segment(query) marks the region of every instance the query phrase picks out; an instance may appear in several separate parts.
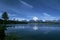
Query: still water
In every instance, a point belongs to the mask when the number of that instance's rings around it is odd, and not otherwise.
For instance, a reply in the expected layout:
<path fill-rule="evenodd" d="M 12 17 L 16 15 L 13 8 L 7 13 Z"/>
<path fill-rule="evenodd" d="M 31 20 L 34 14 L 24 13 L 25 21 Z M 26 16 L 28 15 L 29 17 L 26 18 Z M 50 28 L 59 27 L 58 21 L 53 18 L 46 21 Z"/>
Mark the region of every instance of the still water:
<path fill-rule="evenodd" d="M 6 31 L 6 34 L 9 34 L 7 35 L 11 34 L 15 34 L 19 37 L 21 37 L 23 38 L 18 40 L 60 40 L 60 25 L 56 24 L 57 25 L 52 24 L 54 25 L 41 24 L 17 24 L 13 25 L 8 25 L 12 27 L 8 27 Z"/>

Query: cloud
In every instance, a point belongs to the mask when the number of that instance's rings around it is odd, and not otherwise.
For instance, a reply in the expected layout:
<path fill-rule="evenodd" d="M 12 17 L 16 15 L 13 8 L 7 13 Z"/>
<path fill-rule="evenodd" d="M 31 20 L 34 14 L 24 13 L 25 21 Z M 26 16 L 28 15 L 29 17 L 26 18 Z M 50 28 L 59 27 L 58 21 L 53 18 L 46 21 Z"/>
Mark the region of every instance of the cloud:
<path fill-rule="evenodd" d="M 15 17 L 17 15 L 13 14 L 9 14 L 11 13 L 7 14 L 10 16 L 8 17 Z"/>
<path fill-rule="evenodd" d="M 2 15 L 2 14 L 0 11 L 0 19 Z"/>
<path fill-rule="evenodd" d="M 26 14 L 22 14 L 22 12 L 18 10 L 14 9 L 10 9 L 14 12 L 15 12 L 16 17 L 22 17 L 26 18 L 27 16 L 24 15 Z"/>
<path fill-rule="evenodd" d="M 48 13 L 43 13 L 43 15 L 48 16 L 52 16 L 48 14 L 46 14 Z"/>
<path fill-rule="evenodd" d="M 15 20 L 19 20 L 20 21 L 25 20 L 25 18 L 22 18 L 14 17 Z"/>
<path fill-rule="evenodd" d="M 47 13 L 43 13 L 43 19 L 46 20 L 57 20 L 57 17 L 51 16 L 51 15 Z"/>
<path fill-rule="evenodd" d="M 24 1 L 20 0 L 19 0 L 22 4 L 31 8 L 33 8 L 33 6 Z"/>

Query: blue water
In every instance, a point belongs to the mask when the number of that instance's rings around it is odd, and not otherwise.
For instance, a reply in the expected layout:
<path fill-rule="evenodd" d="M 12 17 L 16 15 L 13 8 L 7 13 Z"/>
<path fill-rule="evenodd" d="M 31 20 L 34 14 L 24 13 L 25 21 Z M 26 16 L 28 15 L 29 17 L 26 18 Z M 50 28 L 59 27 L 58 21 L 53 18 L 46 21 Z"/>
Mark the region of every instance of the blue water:
<path fill-rule="evenodd" d="M 16 24 L 14 25 L 9 25 L 12 27 L 8 27 L 6 31 L 7 34 L 9 34 L 13 33 L 17 35 L 18 37 L 22 37 L 22 39 L 20 40 L 60 40 L 60 25 L 56 24 L 57 25 L 53 25 L 41 24 Z"/>

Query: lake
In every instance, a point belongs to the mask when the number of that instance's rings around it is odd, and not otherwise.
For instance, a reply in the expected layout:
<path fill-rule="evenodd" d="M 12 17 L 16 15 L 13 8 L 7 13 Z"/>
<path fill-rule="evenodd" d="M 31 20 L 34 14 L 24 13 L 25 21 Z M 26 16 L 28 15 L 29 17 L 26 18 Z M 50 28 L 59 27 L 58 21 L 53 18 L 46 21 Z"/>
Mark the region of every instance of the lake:
<path fill-rule="evenodd" d="M 12 25 L 8 25 L 12 27 L 8 27 L 6 31 L 6 35 L 14 34 L 19 37 L 20 37 L 22 38 L 17 40 L 60 40 L 60 25 L 58 24 L 49 25 L 47 24 L 14 24 Z"/>

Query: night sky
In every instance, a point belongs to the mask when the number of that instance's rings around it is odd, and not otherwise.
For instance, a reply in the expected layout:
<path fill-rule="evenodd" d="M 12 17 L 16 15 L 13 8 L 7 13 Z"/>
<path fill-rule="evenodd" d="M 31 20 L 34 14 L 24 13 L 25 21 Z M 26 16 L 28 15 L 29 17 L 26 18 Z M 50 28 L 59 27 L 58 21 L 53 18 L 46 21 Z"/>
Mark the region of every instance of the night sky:
<path fill-rule="evenodd" d="M 40 19 L 45 20 L 55 20 L 60 19 L 60 0 L 0 0 L 0 16 L 1 18 L 1 14 L 6 11 L 8 14 L 10 19 L 15 19 L 13 18 L 20 20 L 25 20 L 23 19 L 30 20 L 36 18 L 37 19 L 42 20 Z"/>

